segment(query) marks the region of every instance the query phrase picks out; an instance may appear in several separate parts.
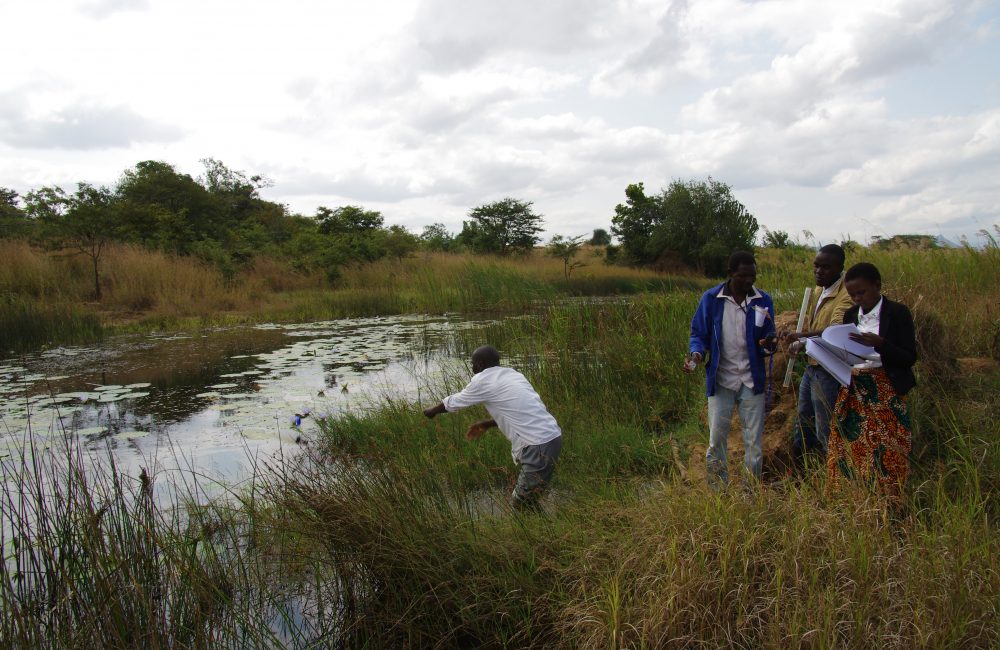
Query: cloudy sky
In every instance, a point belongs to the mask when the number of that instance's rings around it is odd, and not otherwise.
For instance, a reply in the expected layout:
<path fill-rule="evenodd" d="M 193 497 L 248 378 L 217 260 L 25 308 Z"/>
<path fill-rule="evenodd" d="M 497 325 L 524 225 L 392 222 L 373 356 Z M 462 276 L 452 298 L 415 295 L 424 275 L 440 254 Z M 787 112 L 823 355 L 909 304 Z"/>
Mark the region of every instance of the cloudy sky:
<path fill-rule="evenodd" d="M 627 184 L 641 180 L 653 192 L 674 180 L 713 177 L 729 184 L 762 225 L 799 235 L 806 228 L 821 242 L 920 231 L 956 239 L 1000 222 L 1000 3 L 983 0 L 504 0 L 241 0 L 0 0 L 0 184 L 22 192 L 54 183 L 73 190 L 77 181 L 113 185 L 123 171 L 141 160 L 162 160 L 195 177 L 203 171 L 199 159 L 214 157 L 234 169 L 267 176 L 275 183 L 263 195 L 306 215 L 322 205 L 360 204 L 414 230 L 438 221 L 457 231 L 470 207 L 507 196 L 530 200 L 545 218 L 546 234 L 576 235 L 607 227 Z"/>

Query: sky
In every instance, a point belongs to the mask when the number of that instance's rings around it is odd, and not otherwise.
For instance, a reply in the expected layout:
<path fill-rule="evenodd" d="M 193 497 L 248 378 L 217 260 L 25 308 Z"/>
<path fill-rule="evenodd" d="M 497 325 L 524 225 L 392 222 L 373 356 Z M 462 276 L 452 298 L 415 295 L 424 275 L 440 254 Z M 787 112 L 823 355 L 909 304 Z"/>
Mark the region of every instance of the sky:
<path fill-rule="evenodd" d="M 24 193 L 47 184 L 74 190 L 78 181 L 113 186 L 125 170 L 144 160 L 161 160 L 196 178 L 206 157 L 273 182 L 261 195 L 308 216 L 320 206 L 360 205 L 418 233 L 435 221 L 457 232 L 472 207 L 507 197 L 529 201 L 545 221 L 543 237 L 589 235 L 594 228 L 607 228 L 628 184 L 642 181 L 650 194 L 678 181 L 716 179 L 726 183 L 765 229 L 785 231 L 806 244 L 922 232 L 977 243 L 977 232 L 1000 223 L 1000 2 L 982 0 L 505 0 L 286 0 L 282 2 L 195 0 L 0 0 L 0 185 Z"/>

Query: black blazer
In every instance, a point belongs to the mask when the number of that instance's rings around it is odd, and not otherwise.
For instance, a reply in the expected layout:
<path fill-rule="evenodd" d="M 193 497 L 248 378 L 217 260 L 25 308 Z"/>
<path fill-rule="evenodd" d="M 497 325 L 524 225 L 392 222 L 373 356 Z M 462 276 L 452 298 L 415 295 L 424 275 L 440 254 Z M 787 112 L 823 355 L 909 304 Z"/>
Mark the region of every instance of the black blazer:
<path fill-rule="evenodd" d="M 917 360 L 917 349 L 914 322 L 910 310 L 903 304 L 890 300 L 883 295 L 878 334 L 885 338 L 885 344 L 875 349 L 881 356 L 881 362 L 891 383 L 899 395 L 904 395 L 917 385 L 912 368 Z M 859 305 L 855 305 L 845 312 L 843 323 L 848 324 L 858 324 Z"/>

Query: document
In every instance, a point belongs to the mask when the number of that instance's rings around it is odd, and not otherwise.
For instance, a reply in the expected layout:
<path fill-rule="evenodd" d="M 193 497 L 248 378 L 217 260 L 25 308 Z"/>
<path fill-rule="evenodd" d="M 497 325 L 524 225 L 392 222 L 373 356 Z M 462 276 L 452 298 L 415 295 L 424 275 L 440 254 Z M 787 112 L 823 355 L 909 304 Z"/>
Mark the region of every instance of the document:
<path fill-rule="evenodd" d="M 845 324 L 826 328 L 819 337 L 811 337 L 806 340 L 806 353 L 815 360 L 844 386 L 850 385 L 852 367 L 856 364 L 870 360 L 879 359 L 879 355 L 873 347 L 863 345 L 850 339 L 848 334 L 861 332 L 854 324 Z"/>

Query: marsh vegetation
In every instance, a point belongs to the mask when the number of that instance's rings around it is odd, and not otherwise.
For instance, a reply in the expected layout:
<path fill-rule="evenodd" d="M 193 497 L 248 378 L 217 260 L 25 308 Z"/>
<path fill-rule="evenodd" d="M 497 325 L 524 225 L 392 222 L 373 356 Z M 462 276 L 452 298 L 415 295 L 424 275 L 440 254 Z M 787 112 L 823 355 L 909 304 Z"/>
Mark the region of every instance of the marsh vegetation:
<path fill-rule="evenodd" d="M 250 304 L 272 317 L 317 318 L 394 312 L 501 310 L 508 316 L 452 333 L 446 348 L 460 358 L 486 340 L 529 377 L 566 433 L 566 444 L 544 515 L 514 513 L 505 502 L 515 475 L 506 443 L 496 435 L 470 444 L 462 434 L 478 413 L 427 421 L 412 398 L 389 396 L 376 408 L 327 419 L 314 443 L 294 463 L 260 464 L 250 481 L 207 503 L 192 483 L 177 485 L 176 501 L 160 506 L 148 497 L 165 476 L 81 469 L 72 431 L 61 454 L 28 454 L 4 461 L 4 560 L 0 583 L 0 636 L 12 647 L 500 647 L 995 647 L 1000 641 L 1000 544 L 996 528 L 1000 490 L 1000 370 L 1000 322 L 994 297 L 1000 281 L 998 249 L 855 251 L 850 258 L 872 260 L 883 270 L 887 294 L 912 306 L 920 329 L 919 387 L 913 396 L 915 446 L 905 513 L 890 513 L 878 500 L 827 496 L 821 474 L 803 482 L 769 482 L 749 494 L 737 490 L 711 494 L 687 472 L 699 461 L 692 449 L 704 440 L 702 383 L 679 372 L 692 310 L 706 281 L 591 264 L 565 277 L 562 260 L 540 256 L 517 260 L 438 255 L 378 262 L 345 272 L 336 291 L 321 290 L 306 276 L 250 275 L 239 285 L 213 284 L 211 272 L 164 271 L 155 284 L 136 267 L 108 283 L 102 305 L 123 305 L 113 318 L 101 313 L 102 327 L 249 319 Z M 797 309 L 812 254 L 790 249 L 762 252 L 758 283 L 775 295 L 779 311 Z M 36 272 L 0 281 L 34 283 L 39 304 L 61 304 L 74 285 L 45 280 L 56 272 L 38 260 Z M 439 397 L 468 379 L 461 366 L 426 383 L 427 394 Z M 127 318 L 126 286 L 153 298 L 140 317 Z M 605 295 L 612 299 L 565 301 L 562 297 Z M 180 262 L 146 255 L 146 266 Z M 234 301 L 228 316 L 217 308 L 223 298 Z"/>

